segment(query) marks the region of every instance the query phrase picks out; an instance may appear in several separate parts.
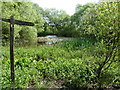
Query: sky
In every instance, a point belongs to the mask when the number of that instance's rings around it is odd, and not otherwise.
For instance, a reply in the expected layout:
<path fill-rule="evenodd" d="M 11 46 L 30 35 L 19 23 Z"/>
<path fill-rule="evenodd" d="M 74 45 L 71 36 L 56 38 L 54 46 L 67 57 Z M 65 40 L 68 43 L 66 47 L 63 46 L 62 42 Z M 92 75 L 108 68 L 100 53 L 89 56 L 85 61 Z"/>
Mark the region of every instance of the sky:
<path fill-rule="evenodd" d="M 100 0 L 33 0 L 31 1 L 37 3 L 40 7 L 45 8 L 56 8 L 58 10 L 62 10 L 66 11 L 69 15 L 73 15 L 75 11 L 75 8 L 77 4 L 82 4 L 83 5 L 90 2 L 96 3 Z"/>

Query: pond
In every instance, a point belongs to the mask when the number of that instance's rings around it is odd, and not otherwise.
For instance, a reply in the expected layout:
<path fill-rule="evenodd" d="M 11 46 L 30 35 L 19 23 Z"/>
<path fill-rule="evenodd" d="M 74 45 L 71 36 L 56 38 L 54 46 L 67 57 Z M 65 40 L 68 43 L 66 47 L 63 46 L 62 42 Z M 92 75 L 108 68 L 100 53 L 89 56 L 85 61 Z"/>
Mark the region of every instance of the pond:
<path fill-rule="evenodd" d="M 69 40 L 71 38 L 63 37 L 58 37 L 55 35 L 48 35 L 44 37 L 38 37 L 37 40 L 39 44 L 44 43 L 42 44 L 51 45 L 64 40 Z"/>

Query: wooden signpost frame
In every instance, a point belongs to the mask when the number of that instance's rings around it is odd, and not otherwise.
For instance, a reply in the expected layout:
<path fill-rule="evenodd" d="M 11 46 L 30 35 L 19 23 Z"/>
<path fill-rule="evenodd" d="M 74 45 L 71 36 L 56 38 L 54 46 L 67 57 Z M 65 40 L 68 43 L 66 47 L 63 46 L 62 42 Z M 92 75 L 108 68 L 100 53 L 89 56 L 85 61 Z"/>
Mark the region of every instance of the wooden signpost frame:
<path fill-rule="evenodd" d="M 34 23 L 30 22 L 22 21 L 18 20 L 14 20 L 14 16 L 11 16 L 10 19 L 0 18 L 1 21 L 9 22 L 10 24 L 10 66 L 11 78 L 11 82 L 14 83 L 15 81 L 15 77 L 14 64 L 14 24 L 21 25 L 30 26 L 34 26 Z"/>

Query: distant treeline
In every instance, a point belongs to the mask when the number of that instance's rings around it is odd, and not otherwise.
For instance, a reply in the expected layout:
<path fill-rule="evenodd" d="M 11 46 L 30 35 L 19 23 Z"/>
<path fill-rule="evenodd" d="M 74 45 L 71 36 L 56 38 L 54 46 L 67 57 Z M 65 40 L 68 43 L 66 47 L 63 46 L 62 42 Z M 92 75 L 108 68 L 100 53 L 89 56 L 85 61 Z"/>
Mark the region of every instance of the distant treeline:
<path fill-rule="evenodd" d="M 118 4 L 116 3 L 107 3 L 107 2 L 95 4 L 89 3 L 85 5 L 82 5 L 78 4 L 75 9 L 76 10 L 74 14 L 71 16 L 68 15 L 65 11 L 61 10 L 57 10 L 53 8 L 47 9 L 42 8 L 37 4 L 30 2 L 2 2 L 2 18 L 9 18 L 12 14 L 16 20 L 30 21 L 35 23 L 35 26 L 33 27 L 23 26 L 15 25 L 15 38 L 17 39 L 21 39 L 22 41 L 26 40 L 31 43 L 31 39 L 42 36 L 50 35 L 54 35 L 68 37 L 79 37 L 84 36 L 96 38 L 101 39 L 109 39 L 113 37 L 117 37 L 119 31 L 118 30 L 118 19 L 117 21 L 118 15 Z M 2 22 L 2 29 L 3 43 L 9 40 L 9 23 Z"/>

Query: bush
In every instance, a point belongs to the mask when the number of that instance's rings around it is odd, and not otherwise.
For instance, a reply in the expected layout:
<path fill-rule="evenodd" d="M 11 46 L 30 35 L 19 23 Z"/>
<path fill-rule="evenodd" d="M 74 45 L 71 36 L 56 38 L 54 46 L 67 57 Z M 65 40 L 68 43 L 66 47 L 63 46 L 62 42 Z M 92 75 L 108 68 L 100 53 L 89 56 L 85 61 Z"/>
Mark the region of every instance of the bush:
<path fill-rule="evenodd" d="M 24 27 L 23 27 L 19 33 L 20 35 L 20 39 L 22 40 L 23 44 L 24 45 L 29 44 L 27 45 L 31 44 L 29 45 L 33 44 L 36 44 L 37 42 L 35 38 L 37 38 L 37 32 L 36 28 L 32 27 L 26 27 L 28 26 Z"/>

